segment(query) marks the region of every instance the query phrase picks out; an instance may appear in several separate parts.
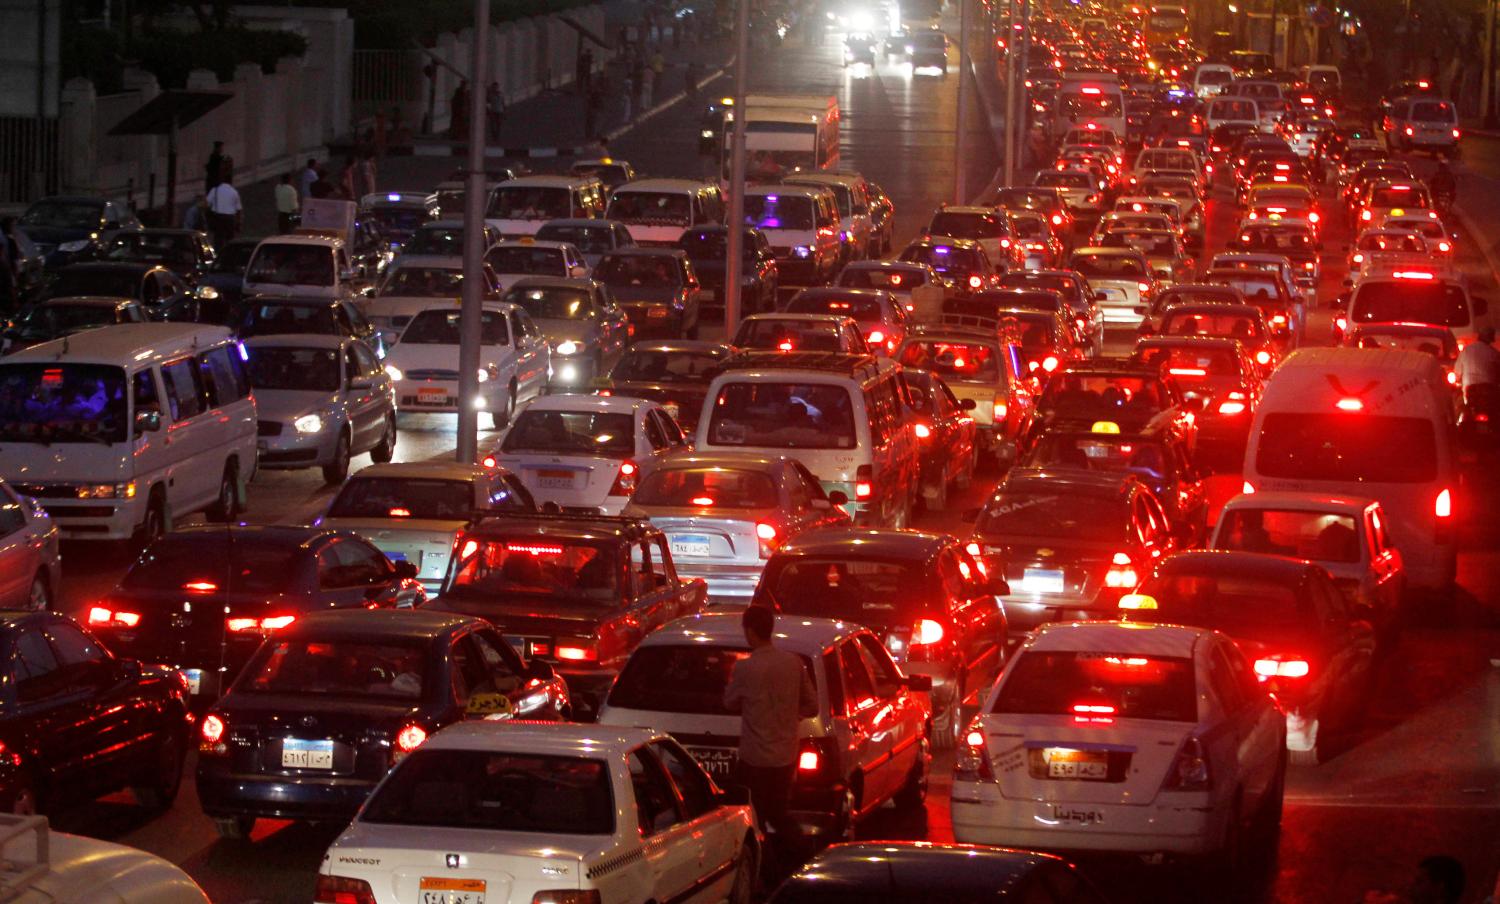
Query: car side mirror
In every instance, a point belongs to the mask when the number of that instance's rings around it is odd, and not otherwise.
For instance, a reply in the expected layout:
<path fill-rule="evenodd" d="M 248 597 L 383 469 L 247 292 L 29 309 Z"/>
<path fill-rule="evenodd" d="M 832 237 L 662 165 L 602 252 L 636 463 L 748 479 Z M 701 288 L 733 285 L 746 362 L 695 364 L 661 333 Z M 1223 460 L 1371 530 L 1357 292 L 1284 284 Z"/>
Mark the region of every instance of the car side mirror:
<path fill-rule="evenodd" d="M 396 577 L 402 579 L 406 579 L 415 578 L 418 573 L 416 566 L 411 562 L 403 560 L 393 563 L 393 570 Z"/>
<path fill-rule="evenodd" d="M 545 684 L 555 679 L 556 673 L 551 664 L 543 660 L 533 659 L 528 662 L 527 673 L 529 678 Z"/>
<path fill-rule="evenodd" d="M 848 504 L 849 500 L 847 494 L 839 490 L 835 490 L 827 493 L 828 501 L 831 505 L 841 507 Z"/>
<path fill-rule="evenodd" d="M 959 407 L 965 411 L 972 411 L 977 409 L 977 401 L 972 398 L 963 398 L 959 400 Z"/>
<path fill-rule="evenodd" d="M 159 411 L 150 410 L 136 412 L 135 427 L 137 433 L 158 432 L 161 428 L 161 416 Z"/>
<path fill-rule="evenodd" d="M 932 680 L 931 676 L 923 674 L 913 674 L 905 677 L 902 682 L 904 686 L 913 691 L 931 692 L 932 688 Z"/>
<path fill-rule="evenodd" d="M 1006 596 L 1010 595 L 1011 591 L 1010 585 L 1005 578 L 999 576 L 995 576 L 990 579 L 987 588 L 990 594 L 996 596 Z"/>
<path fill-rule="evenodd" d="M 352 390 L 367 390 L 373 388 L 374 382 L 371 377 L 363 376 L 350 378 L 349 387 Z"/>

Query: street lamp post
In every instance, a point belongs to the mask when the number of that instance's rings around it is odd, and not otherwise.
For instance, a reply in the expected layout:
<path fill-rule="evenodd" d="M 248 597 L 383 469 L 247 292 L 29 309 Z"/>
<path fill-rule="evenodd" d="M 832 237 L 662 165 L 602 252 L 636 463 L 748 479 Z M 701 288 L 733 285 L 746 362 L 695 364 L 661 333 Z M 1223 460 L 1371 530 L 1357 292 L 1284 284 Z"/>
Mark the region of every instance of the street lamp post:
<path fill-rule="evenodd" d="M 743 283 L 743 264 L 746 162 L 746 123 L 745 108 L 747 91 L 749 6 L 750 0 L 737 0 L 735 94 L 730 113 L 733 118 L 730 183 L 730 207 L 726 248 L 727 255 L 723 293 L 725 334 L 729 338 L 733 338 L 741 310 Z"/>
<path fill-rule="evenodd" d="M 969 49 L 970 31 L 969 25 L 971 0 L 960 0 L 960 19 L 959 54 L 960 66 L 957 89 L 956 131 L 954 147 L 954 203 L 960 205 L 967 203 L 966 155 L 965 146 L 968 130 L 968 119 L 966 85 L 971 69 Z"/>
<path fill-rule="evenodd" d="M 485 107 L 488 61 L 490 0 L 476 0 L 469 101 L 468 165 L 465 180 L 464 223 L 460 318 L 458 421 L 456 460 L 462 464 L 477 461 L 477 448 L 480 352 L 483 277 L 485 180 Z"/>

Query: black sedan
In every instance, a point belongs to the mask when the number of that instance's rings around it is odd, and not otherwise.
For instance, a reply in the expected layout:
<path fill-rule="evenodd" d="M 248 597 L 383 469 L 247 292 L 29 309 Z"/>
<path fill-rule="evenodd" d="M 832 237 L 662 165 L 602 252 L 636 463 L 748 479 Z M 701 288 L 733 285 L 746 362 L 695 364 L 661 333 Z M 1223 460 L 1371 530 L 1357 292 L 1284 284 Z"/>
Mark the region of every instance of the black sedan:
<path fill-rule="evenodd" d="M 735 351 L 734 346 L 706 341 L 678 340 L 633 343 L 606 377 L 596 383 L 599 394 L 644 398 L 660 402 L 685 433 L 693 434 L 712 378 Z"/>
<path fill-rule="evenodd" d="M 151 810 L 164 810 L 172 804 L 178 791 L 191 725 L 184 682 L 177 670 L 112 655 L 87 631 L 65 616 L 48 611 L 0 613 L 0 648 L 5 649 L 5 666 L 0 669 L 0 804 L 7 812 L 30 813 L 131 788 L 140 803 Z"/>
<path fill-rule="evenodd" d="M 692 264 L 684 251 L 672 248 L 627 248 L 606 254 L 592 271 L 592 278 L 607 285 L 628 318 L 636 336 L 644 338 L 697 338 L 701 314 L 701 289 Z"/>
<path fill-rule="evenodd" d="M 1268 686 L 1286 712 L 1288 749 L 1292 762 L 1315 764 L 1329 751 L 1331 740 L 1355 727 L 1369 688 L 1376 641 L 1371 611 L 1347 601 L 1322 566 L 1306 561 L 1247 552 L 1198 551 L 1175 554 L 1162 560 L 1135 596 L 1122 599 L 1120 612 L 1130 620 L 1168 623 L 1216 629 L 1235 639 L 1262 683 Z"/>
<path fill-rule="evenodd" d="M 35 244 L 45 260 L 46 268 L 52 269 L 92 257 L 101 239 L 106 239 L 120 231 L 139 230 L 142 225 L 125 204 L 99 197 L 77 196 L 50 196 L 32 203 L 18 220 L 18 224 Z"/>
<path fill-rule="evenodd" d="M 774 252 L 766 236 L 757 228 L 747 225 L 744 229 L 741 281 L 741 315 L 771 312 L 776 309 L 779 289 L 779 275 Z M 727 256 L 728 227 L 719 225 L 705 225 L 687 229 L 677 243 L 686 252 L 703 289 L 702 306 L 722 310 L 725 300 L 724 288 Z"/>
<path fill-rule="evenodd" d="M 183 279 L 171 270 L 159 264 L 136 262 L 99 262 L 73 264 L 57 272 L 44 288 L 41 297 L 50 298 L 95 296 L 128 298 L 139 302 L 153 319 L 169 319 L 190 306 L 194 296 L 192 290 Z"/>
<path fill-rule="evenodd" d="M 970 413 L 978 404 L 972 399 L 958 399 L 942 378 L 929 371 L 907 367 L 904 371 L 913 412 L 917 419 L 914 428 L 921 454 L 921 478 L 924 503 L 928 511 L 942 511 L 947 505 L 950 484 L 961 490 L 970 487 L 977 464 L 978 451 L 975 420 Z"/>
<path fill-rule="evenodd" d="M 992 904 L 1009 900 L 1019 902 L 1069 902 L 1073 904 L 1105 904 L 1106 898 L 1070 862 L 1051 854 L 994 847 L 918 842 L 877 841 L 834 845 L 815 856 L 771 895 L 768 904 L 924 904 L 941 901 L 945 904 Z"/>
<path fill-rule="evenodd" d="M 313 613 L 265 640 L 228 692 L 200 721 L 197 787 L 200 802 L 224 838 L 247 838 L 257 818 L 344 819 L 351 817 L 389 768 L 444 726 L 465 719 L 564 719 L 571 712 L 566 686 L 545 661 L 524 662 L 500 633 L 482 619 L 438 611 L 349 611 Z"/>
<path fill-rule="evenodd" d="M 353 533 L 305 527 L 241 526 L 192 527 L 165 535 L 150 546 L 128 570 L 117 587 L 89 609 L 88 623 L 114 651 L 181 667 L 195 700 L 210 700 L 219 695 L 266 637 L 311 612 L 334 608 L 410 607 L 425 601 L 425 593 L 410 562 L 391 563 L 375 546 Z"/>
<path fill-rule="evenodd" d="M 148 228 L 140 230 L 120 232 L 101 242 L 96 257 L 102 261 L 157 264 L 166 267 L 190 284 L 196 284 L 199 278 L 210 270 L 214 262 L 215 252 L 208 236 L 201 232 L 184 229 Z"/>

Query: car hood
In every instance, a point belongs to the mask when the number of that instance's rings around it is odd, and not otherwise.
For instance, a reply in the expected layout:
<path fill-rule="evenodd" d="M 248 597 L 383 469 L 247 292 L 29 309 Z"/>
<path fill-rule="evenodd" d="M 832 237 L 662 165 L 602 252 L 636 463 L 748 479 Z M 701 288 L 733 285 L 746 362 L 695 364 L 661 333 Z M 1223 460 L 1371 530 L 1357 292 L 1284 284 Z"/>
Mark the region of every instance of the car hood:
<path fill-rule="evenodd" d="M 338 404 L 340 400 L 339 394 L 320 391 L 284 390 L 274 390 L 256 389 L 257 418 L 264 421 L 289 420 L 310 413 L 321 413 Z"/>

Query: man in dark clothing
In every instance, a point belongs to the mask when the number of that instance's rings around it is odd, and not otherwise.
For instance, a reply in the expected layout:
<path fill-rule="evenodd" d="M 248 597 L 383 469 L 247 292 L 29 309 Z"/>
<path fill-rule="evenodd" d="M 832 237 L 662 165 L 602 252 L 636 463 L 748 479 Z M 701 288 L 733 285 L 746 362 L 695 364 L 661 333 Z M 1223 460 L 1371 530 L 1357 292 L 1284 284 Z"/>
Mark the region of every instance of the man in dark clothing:
<path fill-rule="evenodd" d="M 223 171 L 224 157 L 222 152 L 224 144 L 222 141 L 215 141 L 212 146 L 212 150 L 205 164 L 205 194 L 223 180 Z"/>

